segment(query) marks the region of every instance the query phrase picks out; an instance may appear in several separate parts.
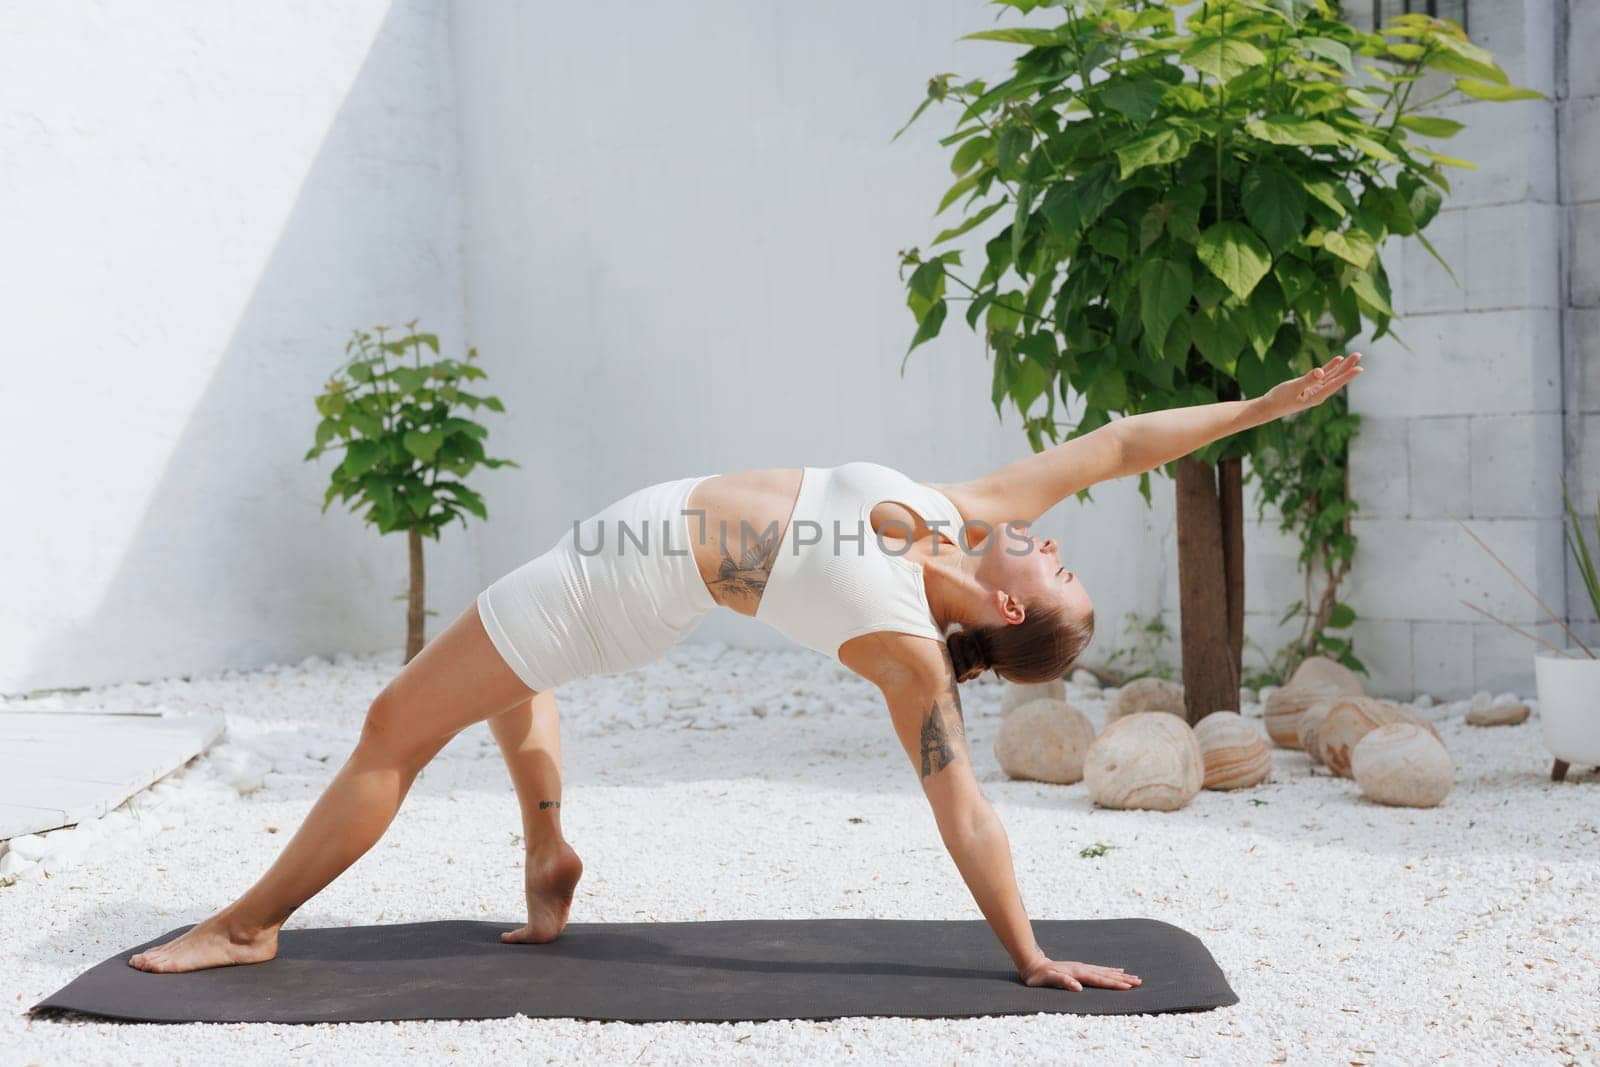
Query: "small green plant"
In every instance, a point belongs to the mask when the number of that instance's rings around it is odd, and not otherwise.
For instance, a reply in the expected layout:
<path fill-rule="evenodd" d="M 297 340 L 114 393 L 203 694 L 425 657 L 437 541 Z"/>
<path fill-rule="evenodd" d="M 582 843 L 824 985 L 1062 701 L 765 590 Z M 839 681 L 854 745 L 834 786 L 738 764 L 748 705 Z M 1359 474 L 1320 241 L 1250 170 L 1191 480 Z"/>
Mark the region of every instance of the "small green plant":
<path fill-rule="evenodd" d="M 1116 846 L 1101 842 L 1097 842 L 1093 844 L 1080 849 L 1079 854 L 1080 858 L 1096 858 L 1103 857 L 1110 850 Z"/>
<path fill-rule="evenodd" d="M 1597 542 L 1594 550 L 1589 549 L 1580 519 L 1569 495 L 1564 476 L 1562 482 L 1565 517 L 1564 530 L 1565 540 L 1591 603 L 1591 609 L 1600 618 L 1600 580 L 1594 560 L 1600 553 L 1600 497 L 1596 500 L 1596 524 Z M 1600 658 L 1598 654 L 1583 642 L 1560 614 L 1556 612 L 1531 588 L 1486 544 L 1458 519 L 1458 523 L 1523 589 L 1527 591 L 1590 659 Z M 1563 656 L 1571 656 L 1568 651 L 1522 629 L 1463 599 L 1460 603 Z"/>
<path fill-rule="evenodd" d="M 441 358 L 437 335 L 418 331 L 413 319 L 402 336 L 390 339 L 385 325 L 355 332 L 345 347 L 346 358 L 314 400 L 321 419 L 315 430 L 315 443 L 304 456 L 308 462 L 332 451 L 343 451 L 342 460 L 332 469 L 322 511 L 337 498 L 348 503 L 383 534 L 405 531 L 408 536 L 410 572 L 405 660 L 409 662 L 424 646 L 425 588 L 422 537 L 438 540 L 444 525 L 469 515 L 488 518 L 483 499 L 462 480 L 478 466 L 517 466 L 513 461 L 487 457 L 483 446 L 488 429 L 459 413 L 463 409 L 505 411 L 499 398 L 468 393 L 463 384 L 487 377 L 471 348 L 463 359 Z M 424 348 L 435 358 L 425 361 Z"/>
<path fill-rule="evenodd" d="M 1120 685 L 1139 677 L 1147 676 L 1173 680 L 1178 670 L 1163 658 L 1163 651 L 1174 638 L 1159 613 L 1146 618 L 1132 611 L 1124 615 L 1124 640 L 1106 658 L 1106 668 L 1121 676 Z"/>

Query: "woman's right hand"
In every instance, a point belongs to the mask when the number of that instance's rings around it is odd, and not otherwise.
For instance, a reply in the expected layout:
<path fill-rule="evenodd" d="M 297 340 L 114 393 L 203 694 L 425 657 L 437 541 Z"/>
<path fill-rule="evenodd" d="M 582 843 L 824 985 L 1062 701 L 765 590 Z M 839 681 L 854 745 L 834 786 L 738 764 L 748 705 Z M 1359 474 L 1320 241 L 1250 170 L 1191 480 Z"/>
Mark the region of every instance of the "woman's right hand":
<path fill-rule="evenodd" d="M 1054 961 L 1042 956 L 1038 961 L 1019 971 L 1025 984 L 1031 987 L 1054 987 L 1080 991 L 1085 985 L 1113 989 L 1130 989 L 1143 984 L 1138 976 L 1127 973 L 1120 968 L 1086 964 L 1072 961 Z"/>

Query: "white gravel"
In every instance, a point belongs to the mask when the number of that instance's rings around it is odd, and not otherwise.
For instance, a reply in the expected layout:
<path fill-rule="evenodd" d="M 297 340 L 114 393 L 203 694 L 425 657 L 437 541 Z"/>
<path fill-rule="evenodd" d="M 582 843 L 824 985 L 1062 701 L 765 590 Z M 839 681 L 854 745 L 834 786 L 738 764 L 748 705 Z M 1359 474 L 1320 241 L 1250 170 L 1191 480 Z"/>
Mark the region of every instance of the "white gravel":
<path fill-rule="evenodd" d="M 1416 704 L 1438 726 L 1458 766 L 1455 789 L 1439 810 L 1383 809 L 1296 753 L 1274 750 L 1274 775 L 1254 791 L 1202 794 L 1186 809 L 1170 814 L 1093 810 L 1082 787 L 1006 781 L 993 756 L 1000 686 L 963 686 L 969 734 L 981 781 L 1008 829 L 1024 899 L 1035 918 L 1153 917 L 1183 926 L 1204 939 L 1242 1001 L 1212 1013 L 1147 1017 L 1019 1016 L 969 1020 L 854 1019 L 753 1024 L 632 1024 L 550 1020 L 296 1026 L 144 1025 L 26 1020 L 25 1009 L 107 955 L 208 914 L 244 889 L 269 863 L 352 746 L 365 705 L 399 666 L 392 654 L 107 689 L 55 699 L 76 705 L 224 711 L 230 739 L 100 821 L 14 845 L 9 885 L 0 886 L 0 1060 L 10 1063 L 389 1062 L 400 1056 L 559 1063 L 841 1062 L 1378 1063 L 1600 1062 L 1600 771 L 1574 768 L 1566 784 L 1550 784 L 1537 715 L 1518 727 L 1472 728 L 1462 721 L 1468 702 Z M 566 832 L 587 863 L 572 922 L 796 917 L 979 918 L 976 908 L 942 845 L 913 773 L 870 686 L 807 651 L 757 652 L 690 643 L 641 672 L 573 684 L 563 691 Z M 517 803 L 486 728 L 468 729 L 422 774 L 386 839 L 292 921 L 302 926 L 456 918 L 521 919 Z M 1073 700 L 1099 724 L 1106 694 L 1074 685 Z M 1095 842 L 1112 846 L 1101 858 L 1079 858 Z"/>

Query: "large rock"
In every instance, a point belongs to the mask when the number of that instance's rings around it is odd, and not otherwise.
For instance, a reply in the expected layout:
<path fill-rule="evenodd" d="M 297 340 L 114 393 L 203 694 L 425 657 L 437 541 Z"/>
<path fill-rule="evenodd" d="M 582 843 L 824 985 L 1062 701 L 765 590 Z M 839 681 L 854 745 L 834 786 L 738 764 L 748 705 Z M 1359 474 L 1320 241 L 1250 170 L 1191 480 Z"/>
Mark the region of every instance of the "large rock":
<path fill-rule="evenodd" d="M 1364 688 L 1358 675 L 1337 661 L 1321 656 L 1312 656 L 1303 661 L 1292 674 L 1285 687 L 1317 685 L 1330 685 L 1347 695 L 1363 695 Z"/>
<path fill-rule="evenodd" d="M 1294 749 L 1301 747 L 1298 735 L 1300 716 L 1308 709 L 1319 703 L 1331 703 L 1348 694 L 1334 684 L 1318 683 L 1298 686 L 1287 686 L 1276 690 L 1268 697 L 1264 709 L 1264 719 L 1271 741 L 1281 747 Z"/>
<path fill-rule="evenodd" d="M 1464 718 L 1469 725 L 1482 726 L 1516 725 L 1526 720 L 1530 714 L 1529 704 L 1519 701 L 1501 703 L 1495 703 L 1484 706 L 1471 706 Z"/>
<path fill-rule="evenodd" d="M 1397 722 L 1377 727 L 1364 735 L 1350 755 L 1354 777 L 1362 793 L 1377 802 L 1389 805 L 1426 808 L 1438 805 L 1451 790 L 1454 772 L 1453 761 L 1440 741 L 1418 722 Z"/>
<path fill-rule="evenodd" d="M 1320 746 L 1320 729 L 1328 713 L 1343 697 L 1330 700 L 1323 700 L 1309 706 L 1299 717 L 1297 723 L 1297 735 L 1299 746 L 1316 763 L 1323 763 L 1324 759 Z"/>
<path fill-rule="evenodd" d="M 1007 715 L 1018 706 L 1040 699 L 1051 699 L 1064 703 L 1067 698 L 1065 683 L 1059 679 L 1050 682 L 1031 684 L 1006 683 L 1002 694 L 1001 707 L 1002 715 Z"/>
<path fill-rule="evenodd" d="M 1351 777 L 1351 754 L 1355 746 L 1372 730 L 1394 723 L 1412 723 L 1437 737 L 1437 732 L 1432 724 L 1418 718 L 1395 703 L 1377 698 L 1360 696 L 1344 698 L 1331 708 L 1317 730 L 1317 740 L 1321 762 L 1341 777 Z"/>
<path fill-rule="evenodd" d="M 1177 683 L 1154 677 L 1146 677 L 1133 680 L 1120 687 L 1117 697 L 1108 710 L 1107 717 L 1109 723 L 1125 717 L 1146 712 L 1165 712 L 1186 719 L 1183 688 Z"/>
<path fill-rule="evenodd" d="M 1187 804 L 1201 789 L 1204 778 L 1204 760 L 1193 732 L 1182 717 L 1162 712 L 1139 712 L 1115 720 L 1093 741 L 1085 761 L 1084 776 L 1092 801 L 1105 808 L 1124 809 L 1176 810 Z"/>
<path fill-rule="evenodd" d="M 1204 772 L 1203 787 L 1216 790 L 1229 790 L 1256 785 L 1266 778 L 1271 768 L 1270 750 L 1257 729 L 1235 712 L 1223 710 L 1208 715 L 1192 729 L 1202 754 Z"/>
<path fill-rule="evenodd" d="M 1085 756 L 1094 739 L 1094 728 L 1087 718 L 1064 700 L 1041 698 L 1017 706 L 1003 718 L 995 743 L 995 755 L 1008 777 L 1072 785 L 1083 778 Z"/>

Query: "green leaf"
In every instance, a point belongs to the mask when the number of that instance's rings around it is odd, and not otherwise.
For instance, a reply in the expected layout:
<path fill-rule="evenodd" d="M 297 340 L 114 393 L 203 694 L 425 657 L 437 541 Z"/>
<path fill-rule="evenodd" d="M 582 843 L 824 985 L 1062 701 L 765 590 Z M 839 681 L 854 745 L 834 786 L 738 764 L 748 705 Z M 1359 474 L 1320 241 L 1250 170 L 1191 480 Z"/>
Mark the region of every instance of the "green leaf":
<path fill-rule="evenodd" d="M 1345 231 L 1329 231 L 1324 234 L 1323 245 L 1326 251 L 1361 269 L 1365 269 L 1371 261 L 1376 249 L 1375 243 L 1370 235 L 1358 229 L 1352 228 Z"/>
<path fill-rule="evenodd" d="M 1024 358 L 1012 367 L 1009 377 L 1009 390 L 1021 416 L 1026 418 L 1030 406 L 1049 386 L 1049 373 L 1043 365 L 1030 358 Z"/>
<path fill-rule="evenodd" d="M 992 138 L 985 136 L 970 138 L 962 143 L 955 153 L 951 163 L 952 172 L 958 177 L 962 176 L 980 161 L 994 143 Z"/>
<path fill-rule="evenodd" d="M 1116 154 L 1121 165 L 1120 176 L 1123 180 L 1144 167 L 1169 163 L 1181 158 L 1196 139 L 1195 133 L 1187 128 L 1168 125 L 1159 128 L 1116 150 Z"/>
<path fill-rule="evenodd" d="M 1303 146 L 1328 145 L 1340 145 L 1345 141 L 1340 133 L 1331 126 L 1318 120 L 1302 118 L 1297 116 L 1279 114 L 1263 118 L 1247 120 L 1244 128 L 1257 139 L 1277 144 Z"/>
<path fill-rule="evenodd" d="M 1424 136 L 1443 138 L 1450 138 L 1464 128 L 1464 123 L 1442 117 L 1411 114 L 1405 114 L 1398 121 L 1400 126 Z"/>
<path fill-rule="evenodd" d="M 1351 279 L 1350 286 L 1359 299 L 1375 311 L 1388 318 L 1394 318 L 1394 313 L 1384 293 L 1380 291 L 1375 277 L 1368 271 L 1359 271 L 1354 273 Z"/>
<path fill-rule="evenodd" d="M 908 287 L 910 294 L 921 299 L 924 307 L 932 304 L 942 290 L 945 276 L 945 265 L 942 260 L 934 259 L 921 263 L 913 273 L 908 283 Z"/>
<path fill-rule="evenodd" d="M 944 195 L 935 211 L 936 215 L 942 212 L 963 195 L 975 188 L 979 177 L 985 171 L 981 169 L 960 179 L 951 186 Z"/>
<path fill-rule="evenodd" d="M 386 451 L 386 447 L 381 441 L 355 440 L 349 444 L 344 459 L 336 470 L 338 476 L 344 478 L 357 478 L 364 474 L 382 459 Z"/>
<path fill-rule="evenodd" d="M 1442 194 L 1436 187 L 1419 179 L 1408 173 L 1402 173 L 1397 178 L 1396 187 L 1406 198 L 1408 208 L 1417 228 L 1422 230 L 1436 216 L 1442 204 Z"/>
<path fill-rule="evenodd" d="M 1123 190 L 1116 176 L 1116 165 L 1107 160 L 1091 168 L 1075 180 L 1056 183 L 1050 186 L 1039 208 L 1050 231 L 1064 241 L 1072 241 L 1080 230 L 1093 225 Z"/>
<path fill-rule="evenodd" d="M 424 387 L 428 380 L 429 374 L 426 369 L 411 367 L 400 367 L 391 372 L 390 376 L 400 389 L 408 393 L 416 391 Z"/>
<path fill-rule="evenodd" d="M 1215 308 L 1209 311 L 1201 310 L 1189 318 L 1191 338 L 1195 347 L 1206 361 L 1225 373 L 1234 374 L 1234 363 L 1245 340 L 1225 309 Z"/>
<path fill-rule="evenodd" d="M 1309 195 L 1332 210 L 1341 218 L 1347 215 L 1355 206 L 1348 189 L 1343 183 L 1327 179 L 1310 179 L 1302 182 L 1302 186 Z"/>
<path fill-rule="evenodd" d="M 1307 37 L 1299 42 L 1300 46 L 1313 54 L 1329 60 L 1350 74 L 1354 74 L 1351 50 L 1346 44 L 1324 37 Z"/>
<path fill-rule="evenodd" d="M 1419 145 L 1411 145 L 1411 150 L 1439 164 L 1467 169 L 1477 169 L 1476 164 L 1470 161 L 1437 153 Z"/>
<path fill-rule="evenodd" d="M 1086 401 L 1090 406 L 1113 410 L 1121 410 L 1126 408 L 1128 401 L 1125 377 L 1121 368 L 1113 364 L 1104 367 L 1085 393 Z"/>
<path fill-rule="evenodd" d="M 1163 343 L 1172 322 L 1188 304 L 1192 293 L 1192 275 L 1188 265 L 1180 260 L 1158 257 L 1146 263 L 1139 276 L 1140 310 L 1142 323 L 1151 344 L 1159 348 Z"/>
<path fill-rule="evenodd" d="M 1057 183 L 1048 188 L 1039 208 L 1049 230 L 1057 237 L 1064 241 L 1070 241 L 1076 237 L 1082 222 L 1078 188 L 1080 181 Z"/>
<path fill-rule="evenodd" d="M 1235 377 L 1245 398 L 1253 398 L 1263 396 L 1276 384 L 1262 359 L 1249 349 L 1239 353 L 1236 365 Z"/>
<path fill-rule="evenodd" d="M 1014 27 L 977 32 L 965 35 L 961 40 L 976 40 L 1026 45 L 1032 47 L 1051 47 L 1072 44 L 1072 38 L 1063 31 L 1039 28 Z"/>
<path fill-rule="evenodd" d="M 1152 78 L 1118 77 L 1101 86 L 1101 99 L 1112 109 L 1128 118 L 1136 125 L 1141 126 L 1148 122 L 1159 106 L 1168 87 L 1165 83 Z"/>
<path fill-rule="evenodd" d="M 431 463 L 438 452 L 444 436 L 442 430 L 437 428 L 426 431 L 409 430 L 403 436 L 403 443 L 406 451 L 424 463 Z"/>
<path fill-rule="evenodd" d="M 950 240 L 962 236 L 985 221 L 1008 202 L 1003 199 L 985 207 L 974 215 L 969 217 L 959 225 L 942 231 L 934 239 L 932 244 L 936 246 Z"/>
<path fill-rule="evenodd" d="M 1305 223 L 1305 193 L 1300 183 L 1283 167 L 1269 163 L 1258 163 L 1247 172 L 1243 180 L 1241 195 L 1246 216 L 1250 223 L 1274 251 L 1281 251 L 1300 235 Z"/>
<path fill-rule="evenodd" d="M 1456 88 L 1467 96 L 1490 101 L 1507 101 L 1537 99 L 1546 99 L 1545 95 L 1533 90 L 1469 78 L 1460 78 L 1455 81 Z"/>
<path fill-rule="evenodd" d="M 1021 160 L 1023 153 L 1032 145 L 1032 135 L 1030 129 L 1016 124 L 1004 127 L 1000 132 L 996 150 L 997 170 L 1002 178 L 1015 181 L 1022 178 Z"/>
<path fill-rule="evenodd" d="M 1370 157 L 1391 163 L 1399 163 L 1398 158 L 1388 149 L 1381 144 L 1369 138 L 1353 133 L 1346 133 L 1346 140 L 1364 154 Z"/>
<path fill-rule="evenodd" d="M 1206 36 L 1200 38 L 1182 54 L 1182 59 L 1198 70 L 1208 74 L 1220 81 L 1227 81 L 1248 69 L 1267 64 L 1266 56 L 1252 44 L 1240 38 L 1225 36 Z"/>
<path fill-rule="evenodd" d="M 1241 223 L 1230 220 L 1215 224 L 1203 231 L 1196 247 L 1197 254 L 1206 267 L 1241 300 L 1245 300 L 1270 268 L 1272 255 L 1253 230 Z"/>
<path fill-rule="evenodd" d="M 915 335 L 905 355 L 909 357 L 910 352 L 920 345 L 938 335 L 947 314 L 947 302 L 941 299 L 935 302 L 921 318 Z M 903 375 L 906 359 L 902 359 L 901 371 Z"/>
<path fill-rule="evenodd" d="M 1336 603 L 1330 613 L 1326 626 L 1335 629 L 1342 629 L 1352 625 L 1356 617 L 1355 611 L 1346 603 Z"/>

